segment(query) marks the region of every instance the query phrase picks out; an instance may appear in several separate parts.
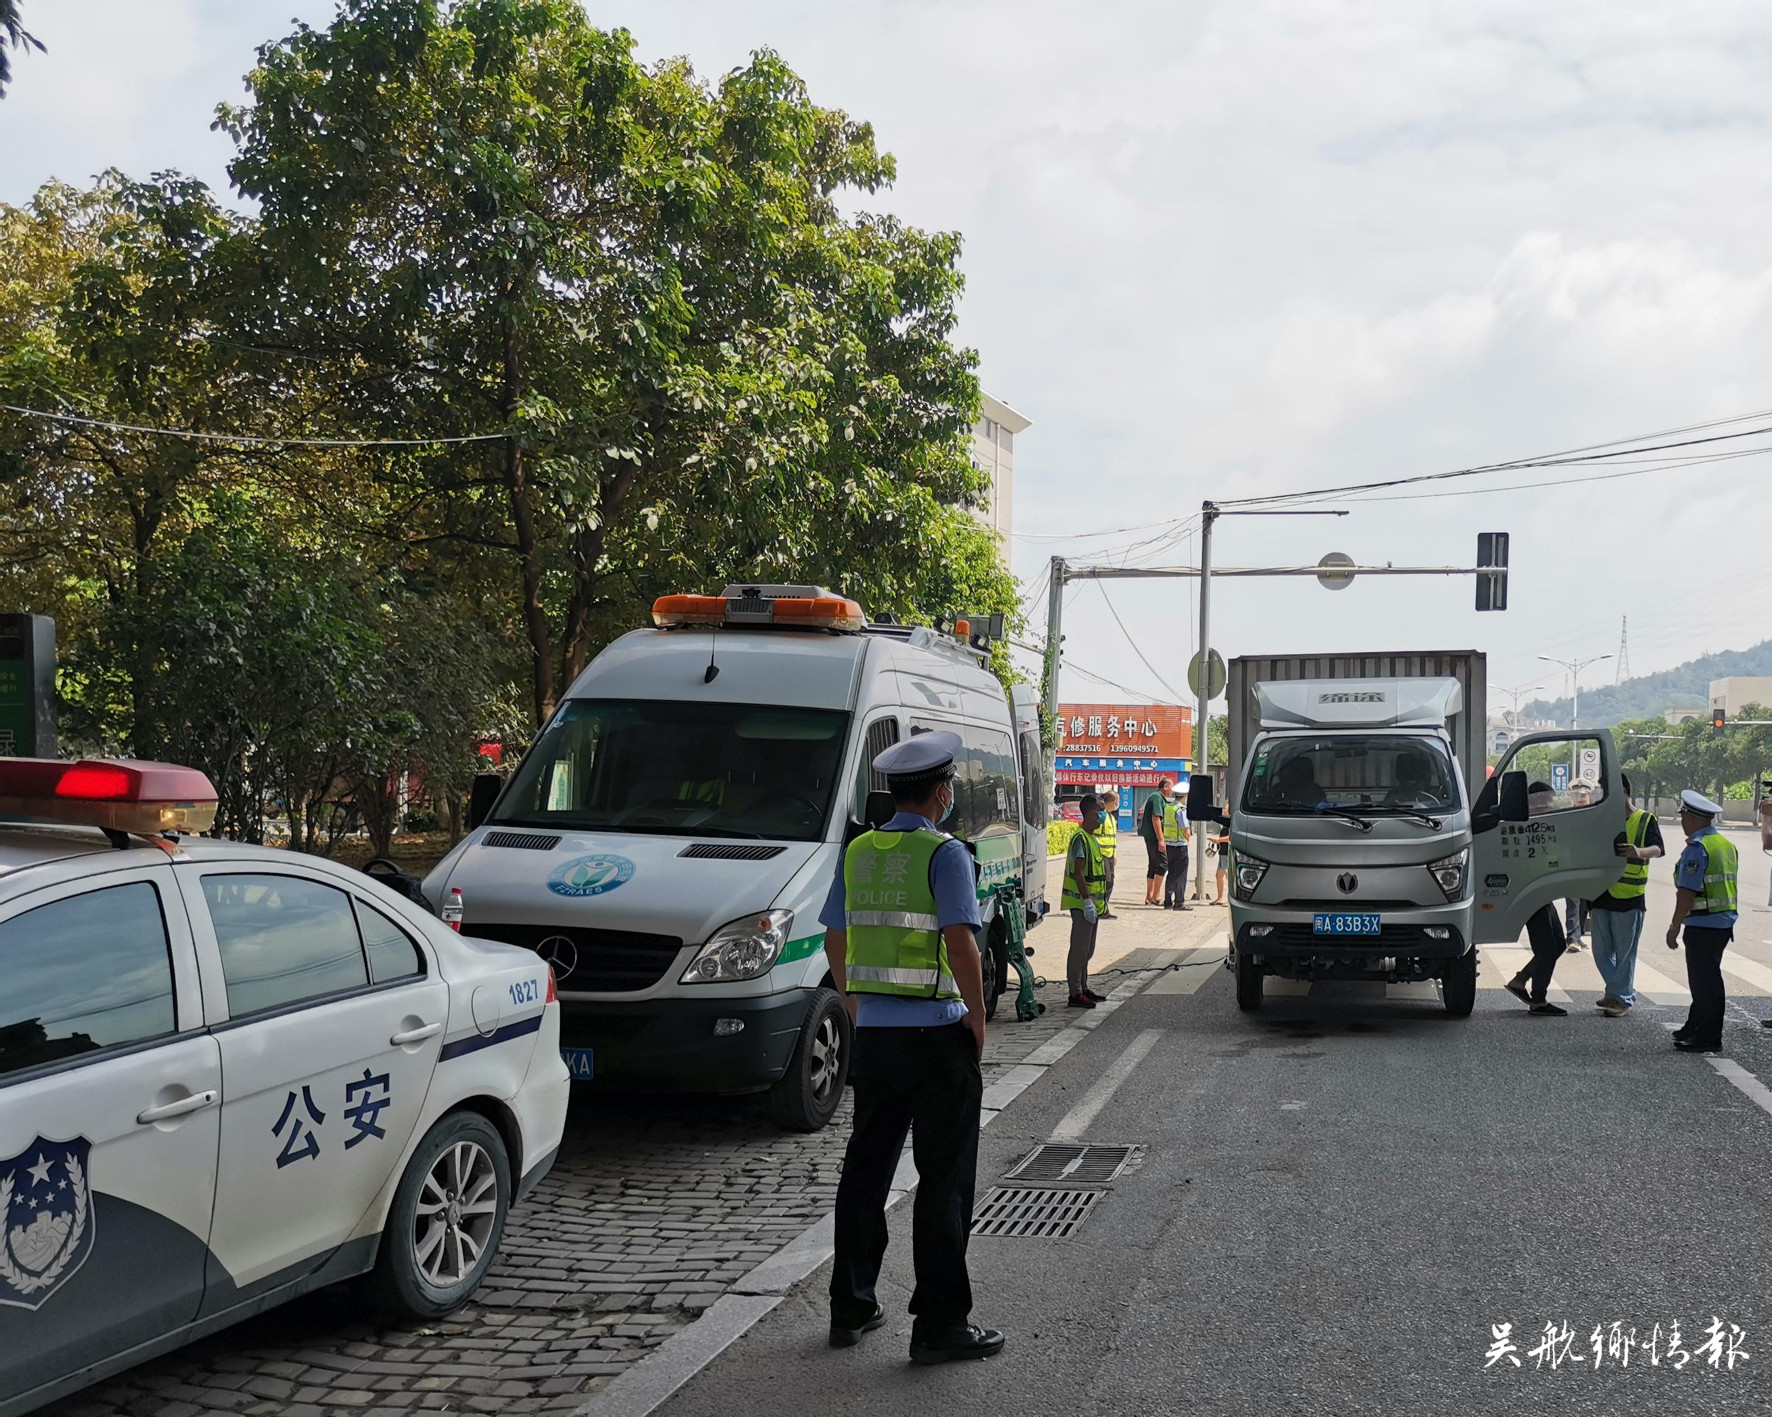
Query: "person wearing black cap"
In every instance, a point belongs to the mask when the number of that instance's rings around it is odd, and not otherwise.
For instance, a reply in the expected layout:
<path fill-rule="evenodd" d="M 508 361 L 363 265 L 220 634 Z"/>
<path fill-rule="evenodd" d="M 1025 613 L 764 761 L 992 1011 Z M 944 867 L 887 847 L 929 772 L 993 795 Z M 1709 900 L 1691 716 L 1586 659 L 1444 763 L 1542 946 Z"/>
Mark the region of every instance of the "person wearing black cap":
<path fill-rule="evenodd" d="M 972 1218 L 980 1117 L 985 1014 L 976 933 L 980 926 L 972 859 L 965 846 L 938 828 L 954 807 L 956 734 L 932 731 L 880 752 L 871 766 L 884 775 L 898 812 L 882 829 L 864 833 L 849 844 L 821 916 L 830 973 L 856 1024 L 853 1125 L 835 1201 L 835 1254 L 830 1289 L 830 1346 L 849 1347 L 886 1321 L 875 1291 L 888 1240 L 885 1205 L 908 1131 L 919 1180 L 913 1210 L 912 1363 L 929 1364 L 994 1356 L 1003 1347 L 1004 1335 L 969 1323 L 972 1298 L 966 1256 Z"/>
<path fill-rule="evenodd" d="M 1676 904 L 1665 941 L 1670 949 L 1680 948 L 1683 924 L 1688 980 L 1692 1001 L 1685 1024 L 1673 1034 L 1675 1048 L 1687 1052 L 1720 1053 L 1726 1000 L 1721 961 L 1738 919 L 1738 853 L 1733 843 L 1716 829 L 1722 808 L 1690 788 L 1681 792 L 1680 826 L 1689 840 L 1675 867 Z"/>

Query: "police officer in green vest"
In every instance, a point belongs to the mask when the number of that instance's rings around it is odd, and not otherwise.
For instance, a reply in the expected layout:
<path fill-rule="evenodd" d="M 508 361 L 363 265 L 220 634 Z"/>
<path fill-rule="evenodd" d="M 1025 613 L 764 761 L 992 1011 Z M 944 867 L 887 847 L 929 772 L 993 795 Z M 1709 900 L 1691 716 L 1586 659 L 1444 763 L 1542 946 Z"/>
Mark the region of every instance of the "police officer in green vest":
<path fill-rule="evenodd" d="M 829 1343 L 848 1348 L 886 1321 L 875 1290 L 888 1239 L 885 1205 L 908 1131 L 913 1137 L 918 1182 L 913 1209 L 912 1363 L 923 1364 L 991 1357 L 1003 1348 L 1004 1335 L 969 1323 L 972 1298 L 965 1257 L 972 1218 L 981 1100 L 985 1011 L 976 932 L 981 926 L 973 861 L 964 844 L 939 829 L 955 804 L 954 759 L 961 742 L 952 732 L 928 732 L 884 750 L 871 765 L 886 778 L 897 812 L 883 828 L 862 834 L 849 844 L 821 916 L 831 977 L 856 1023 L 853 1127 L 837 1192 Z"/>
<path fill-rule="evenodd" d="M 1115 880 L 1115 860 L 1117 852 L 1118 824 L 1118 794 L 1110 789 L 1100 794 L 1101 820 L 1099 827 L 1093 834 L 1100 851 L 1104 877 L 1100 916 L 1103 920 L 1116 918 L 1111 909 L 1111 901 Z"/>
<path fill-rule="evenodd" d="M 1666 940 L 1669 949 L 1680 948 L 1683 923 L 1688 981 L 1692 1002 L 1685 1025 L 1674 1033 L 1675 1047 L 1687 1052 L 1720 1053 L 1726 999 L 1720 963 L 1738 918 L 1738 851 L 1716 828 L 1722 808 L 1690 788 L 1681 793 L 1680 826 L 1689 838 L 1675 868 L 1676 903 Z"/>
<path fill-rule="evenodd" d="M 1073 833 L 1067 846 L 1060 907 L 1068 913 L 1071 921 L 1067 969 L 1068 1008 L 1090 1009 L 1107 999 L 1088 988 L 1088 964 L 1094 952 L 1104 898 L 1105 872 L 1097 837 L 1102 817 L 1100 801 L 1094 794 L 1084 794 L 1078 804 L 1082 819 L 1081 829 Z"/>
<path fill-rule="evenodd" d="M 1658 821 L 1652 814 L 1639 808 L 1630 809 L 1624 831 L 1615 841 L 1614 851 L 1626 861 L 1623 877 L 1601 896 L 1588 903 L 1594 962 L 1602 977 L 1604 992 L 1597 1005 L 1609 1017 L 1620 1017 L 1634 1005 L 1634 972 L 1641 933 L 1646 914 L 1646 892 L 1649 875 L 1648 862 L 1664 855 L 1664 845 Z M 1627 801 L 1631 790 L 1628 777 L 1623 783 Z"/>

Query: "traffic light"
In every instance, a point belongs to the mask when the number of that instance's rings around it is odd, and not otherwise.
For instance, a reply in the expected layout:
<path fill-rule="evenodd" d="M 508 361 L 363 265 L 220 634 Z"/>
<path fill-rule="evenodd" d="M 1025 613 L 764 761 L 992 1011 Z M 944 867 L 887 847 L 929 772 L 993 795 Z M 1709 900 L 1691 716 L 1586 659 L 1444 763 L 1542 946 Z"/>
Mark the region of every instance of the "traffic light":
<path fill-rule="evenodd" d="M 1476 611 L 1505 611 L 1507 607 L 1507 572 L 1510 538 L 1508 533 L 1479 533 L 1477 550 Z"/>
<path fill-rule="evenodd" d="M 1726 710 L 1721 707 L 1712 708 L 1711 719 L 1712 736 L 1719 737 L 1724 734 L 1726 722 Z"/>

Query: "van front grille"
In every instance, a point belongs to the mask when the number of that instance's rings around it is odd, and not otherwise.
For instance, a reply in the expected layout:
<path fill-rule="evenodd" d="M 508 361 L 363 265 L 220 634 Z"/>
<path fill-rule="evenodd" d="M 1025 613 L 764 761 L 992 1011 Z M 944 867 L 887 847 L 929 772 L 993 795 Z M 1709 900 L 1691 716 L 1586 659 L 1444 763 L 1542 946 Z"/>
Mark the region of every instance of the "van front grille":
<path fill-rule="evenodd" d="M 531 948 L 553 967 L 558 987 L 565 992 L 632 992 L 649 988 L 663 978 L 684 946 L 678 937 L 602 929 L 463 921 L 463 934 Z"/>

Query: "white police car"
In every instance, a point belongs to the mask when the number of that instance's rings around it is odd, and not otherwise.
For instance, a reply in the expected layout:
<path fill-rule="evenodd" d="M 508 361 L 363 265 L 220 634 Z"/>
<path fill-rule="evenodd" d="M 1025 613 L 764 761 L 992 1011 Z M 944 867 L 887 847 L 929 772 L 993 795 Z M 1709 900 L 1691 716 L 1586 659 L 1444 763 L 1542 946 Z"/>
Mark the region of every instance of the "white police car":
<path fill-rule="evenodd" d="M 509 1209 L 549 1170 L 562 1136 L 569 1090 L 551 972 L 531 950 L 461 937 L 418 906 L 348 867 L 286 851 L 162 833 L 201 830 L 213 820 L 216 795 L 204 775 L 189 769 L 141 762 L 0 760 L 0 1417 L 28 1408 L 315 1288 L 362 1273 L 384 1306 L 430 1318 L 464 1303 L 493 1261 Z"/>

